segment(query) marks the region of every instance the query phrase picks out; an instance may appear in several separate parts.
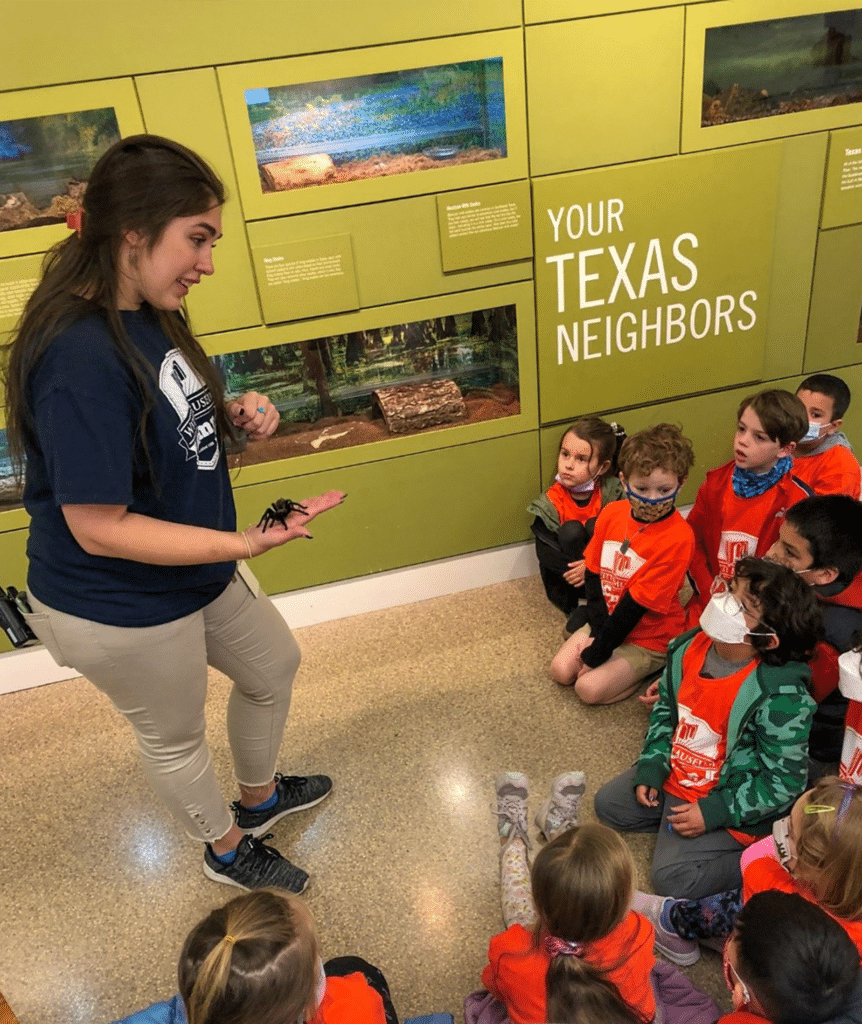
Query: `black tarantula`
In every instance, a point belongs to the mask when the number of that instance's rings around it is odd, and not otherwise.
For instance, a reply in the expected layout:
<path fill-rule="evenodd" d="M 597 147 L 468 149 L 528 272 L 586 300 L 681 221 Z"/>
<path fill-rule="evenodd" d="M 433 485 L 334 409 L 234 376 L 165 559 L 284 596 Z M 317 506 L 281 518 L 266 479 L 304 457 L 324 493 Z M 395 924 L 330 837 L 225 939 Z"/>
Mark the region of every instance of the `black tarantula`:
<path fill-rule="evenodd" d="M 278 522 L 286 528 L 286 521 L 289 515 L 295 511 L 306 515 L 308 511 L 305 506 L 289 499 L 279 498 L 266 509 L 257 526 L 263 526 L 263 532 L 274 523 Z"/>

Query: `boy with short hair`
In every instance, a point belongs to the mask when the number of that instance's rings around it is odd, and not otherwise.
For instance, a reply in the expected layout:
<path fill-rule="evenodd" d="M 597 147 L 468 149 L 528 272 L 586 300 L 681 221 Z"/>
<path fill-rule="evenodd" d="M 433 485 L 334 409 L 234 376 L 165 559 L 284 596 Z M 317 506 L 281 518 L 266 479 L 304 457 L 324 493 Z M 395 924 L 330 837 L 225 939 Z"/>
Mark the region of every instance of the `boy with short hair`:
<path fill-rule="evenodd" d="M 562 646 L 550 666 L 551 677 L 562 685 L 573 685 L 579 697 L 589 704 L 609 704 L 630 696 L 643 678 L 664 666 L 668 642 L 682 630 L 685 615 L 678 596 L 692 554 L 693 540 L 691 530 L 675 507 L 676 498 L 695 460 L 691 443 L 675 425 L 661 423 L 633 435 L 623 443 L 618 457 L 619 475 L 628 501 L 611 502 L 599 514 L 592 539 L 584 552 L 588 625 L 575 632 Z"/>
<path fill-rule="evenodd" d="M 817 646 L 816 655 L 812 663 L 811 693 L 818 704 L 811 731 L 809 754 L 814 761 L 834 765 L 840 762 L 848 702 L 838 689 L 839 679 L 838 656 L 855 646 L 862 623 L 862 503 L 844 495 L 821 495 L 804 499 L 788 510 L 785 521 L 781 523 L 778 538 L 765 557 L 790 568 L 812 587 L 819 600 L 824 626 L 824 638 Z"/>
<path fill-rule="evenodd" d="M 839 430 L 851 399 L 850 389 L 842 379 L 830 374 L 815 374 L 802 382 L 796 392 L 806 409 L 809 423 L 807 433 L 800 441 L 794 454 L 794 473 L 817 494 L 844 494 L 858 500 L 862 483 L 862 473 L 846 435 Z"/>
<path fill-rule="evenodd" d="M 731 580 L 736 561 L 745 556 L 763 556 L 777 538 L 780 524 L 788 508 L 814 492 L 793 475 L 791 454 L 808 427 L 807 413 L 800 399 L 786 390 L 769 389 L 747 397 L 738 408 L 733 460 L 708 472 L 687 520 L 694 533 L 695 549 L 689 573 L 694 592 L 687 606 L 687 627 L 695 627 L 716 580 Z"/>

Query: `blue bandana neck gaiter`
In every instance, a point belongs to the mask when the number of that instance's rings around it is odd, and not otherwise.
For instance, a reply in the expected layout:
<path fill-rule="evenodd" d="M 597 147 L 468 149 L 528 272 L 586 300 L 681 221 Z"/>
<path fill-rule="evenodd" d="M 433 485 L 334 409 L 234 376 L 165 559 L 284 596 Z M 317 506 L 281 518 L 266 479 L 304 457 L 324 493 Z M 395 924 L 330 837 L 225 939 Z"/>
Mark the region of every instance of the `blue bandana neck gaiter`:
<path fill-rule="evenodd" d="M 756 474 L 749 470 L 735 466 L 733 471 L 732 486 L 735 494 L 739 497 L 751 497 L 758 496 L 764 493 L 792 468 L 792 459 L 788 456 L 780 458 L 770 472 L 763 474 Z"/>

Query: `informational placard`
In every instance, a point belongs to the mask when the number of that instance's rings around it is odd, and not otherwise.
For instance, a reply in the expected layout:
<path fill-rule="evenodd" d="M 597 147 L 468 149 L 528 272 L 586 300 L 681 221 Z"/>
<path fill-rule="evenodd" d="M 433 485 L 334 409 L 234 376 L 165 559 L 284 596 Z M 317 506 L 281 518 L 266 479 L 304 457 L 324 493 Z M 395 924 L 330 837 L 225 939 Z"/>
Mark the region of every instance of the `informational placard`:
<path fill-rule="evenodd" d="M 275 244 L 253 248 L 254 265 L 265 323 L 285 322 L 358 309 L 359 303 L 350 234 L 343 234 L 313 239 Z"/>
<path fill-rule="evenodd" d="M 531 258 L 532 252 L 529 182 L 522 181 L 439 195 L 437 202 L 443 272 L 469 269 Z"/>
<path fill-rule="evenodd" d="M 539 385 L 542 422 L 556 422 L 581 414 L 643 404 L 758 379 L 762 372 L 768 312 L 776 201 L 783 144 L 772 144 L 558 176 L 534 182 Z M 758 182 L 756 189 L 740 189 L 740 181 Z"/>
<path fill-rule="evenodd" d="M 862 223 L 862 127 L 831 131 L 821 227 L 829 228 Z"/>
<path fill-rule="evenodd" d="M 0 260 L 0 334 L 11 331 L 17 322 L 27 301 L 38 283 L 42 259 L 41 255 L 26 256 Z"/>

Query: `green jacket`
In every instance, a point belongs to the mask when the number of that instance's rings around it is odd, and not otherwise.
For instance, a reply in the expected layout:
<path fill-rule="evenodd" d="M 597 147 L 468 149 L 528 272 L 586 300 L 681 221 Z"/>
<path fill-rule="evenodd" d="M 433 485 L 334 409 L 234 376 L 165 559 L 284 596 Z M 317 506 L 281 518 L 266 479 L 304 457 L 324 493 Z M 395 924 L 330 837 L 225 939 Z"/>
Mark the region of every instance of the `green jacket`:
<path fill-rule="evenodd" d="M 725 761 L 713 790 L 698 801 L 707 831 L 730 827 L 758 835 L 769 834 L 773 822 L 783 815 L 805 788 L 807 776 L 807 750 L 812 717 L 817 705 L 806 689 L 810 674 L 808 666 L 793 661 L 777 668 L 760 663 L 745 679 L 732 706 L 728 723 Z M 635 785 L 646 785 L 661 790 L 670 773 L 670 759 L 673 737 L 678 721 L 678 697 L 682 676 L 682 659 L 698 628 L 684 633 L 669 644 L 667 665 L 659 683 L 659 699 L 652 709 L 649 727 L 637 765 Z"/>

